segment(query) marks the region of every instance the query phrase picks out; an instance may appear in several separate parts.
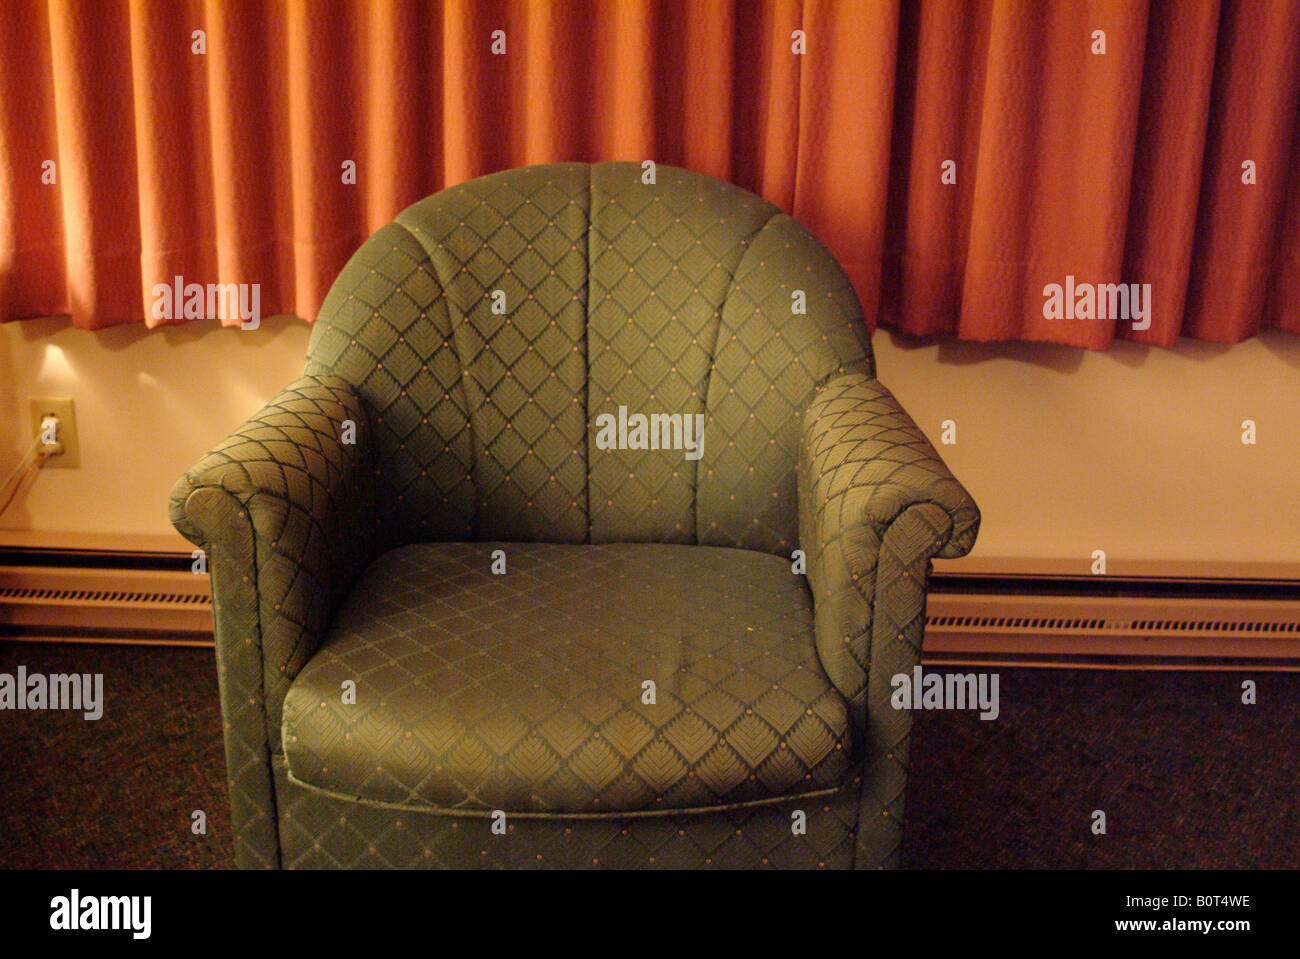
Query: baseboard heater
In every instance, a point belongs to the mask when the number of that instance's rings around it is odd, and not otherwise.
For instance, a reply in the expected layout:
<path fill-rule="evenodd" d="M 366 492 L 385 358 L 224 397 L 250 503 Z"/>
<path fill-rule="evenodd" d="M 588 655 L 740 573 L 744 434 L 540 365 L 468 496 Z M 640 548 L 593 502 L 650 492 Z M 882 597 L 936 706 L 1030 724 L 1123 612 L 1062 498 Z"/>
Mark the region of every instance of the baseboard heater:
<path fill-rule="evenodd" d="M 1037 666 L 1085 666 L 1097 668 L 1269 668 L 1300 671 L 1300 582 L 1285 580 L 1023 576 L 989 577 L 951 574 L 935 578 L 928 598 L 924 660 L 935 665 L 982 663 Z"/>
<path fill-rule="evenodd" d="M 0 548 L 0 639 L 46 641 L 210 646 L 213 641 L 213 622 L 208 577 L 191 572 L 189 555 L 79 550 Z"/>
<path fill-rule="evenodd" d="M 1300 582 L 1272 580 L 969 575 L 948 573 L 932 577 L 923 658 L 930 665 L 990 664 L 1111 668 L 1267 668 L 1300 670 Z M 191 572 L 189 555 L 0 547 L 0 640 L 211 645 L 212 613 L 208 577 Z"/>

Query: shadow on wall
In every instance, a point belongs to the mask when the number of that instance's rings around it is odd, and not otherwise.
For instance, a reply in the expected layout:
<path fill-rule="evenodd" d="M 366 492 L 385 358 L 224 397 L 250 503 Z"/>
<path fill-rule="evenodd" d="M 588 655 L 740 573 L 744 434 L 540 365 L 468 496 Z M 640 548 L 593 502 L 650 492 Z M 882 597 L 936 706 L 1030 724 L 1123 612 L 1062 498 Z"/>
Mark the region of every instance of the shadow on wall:
<path fill-rule="evenodd" d="M 92 331 L 75 327 L 68 315 L 41 317 L 0 325 L 0 480 L 9 474 L 30 445 L 28 404 L 31 397 L 70 397 L 75 401 L 82 438 L 82 469 L 61 474 L 31 472 L 0 521 L 0 528 L 37 529 L 72 520 L 59 502 L 70 497 L 77 505 L 75 520 L 113 525 L 107 513 L 123 488 L 143 497 L 156 477 L 186 468 L 178 464 L 204 449 L 301 371 L 308 325 L 296 316 L 283 314 L 264 318 L 255 330 L 222 326 L 218 320 L 199 320 L 150 330 L 142 323 L 123 324 Z M 132 429 L 132 424 L 148 425 L 148 429 Z"/>
<path fill-rule="evenodd" d="M 902 350 L 909 351 L 938 345 L 935 355 L 937 362 L 955 366 L 967 366 L 992 360 L 1005 359 L 1028 363 L 1061 373 L 1069 373 L 1078 369 L 1086 352 L 1083 348 L 1054 344 L 1012 341 L 986 343 L 955 340 L 948 334 L 925 336 L 911 336 L 891 327 L 887 329 L 893 345 Z"/>
<path fill-rule="evenodd" d="M 915 336 L 901 332 L 891 327 L 881 327 L 878 332 L 885 332 L 897 349 L 908 352 L 938 346 L 934 356 L 939 363 L 955 366 L 968 366 L 994 360 L 1008 360 L 1030 364 L 1061 373 L 1070 373 L 1078 370 L 1089 351 L 1081 347 L 1022 341 L 1011 341 L 986 343 L 957 340 L 946 334 Z M 1134 368 L 1143 366 L 1153 350 L 1160 350 L 1196 362 L 1211 362 L 1225 355 L 1234 345 L 1208 342 L 1181 337 L 1174 347 L 1161 347 L 1117 339 L 1109 349 L 1100 355 L 1111 361 Z M 1295 369 L 1300 370 L 1300 335 L 1272 328 L 1260 332 L 1254 339 L 1280 360 Z"/>
<path fill-rule="evenodd" d="M 219 320 L 207 319 L 168 324 L 151 329 L 143 323 L 127 323 L 81 332 L 95 339 L 96 346 L 117 352 L 128 350 L 147 337 L 162 337 L 169 346 L 189 345 L 215 334 L 229 335 L 244 334 L 243 344 L 247 348 L 262 348 L 266 346 L 268 333 L 272 339 L 279 337 L 285 329 L 306 321 L 292 314 L 278 314 L 262 318 L 257 329 L 244 331 L 235 326 L 223 327 Z M 69 314 L 16 321 L 23 339 L 31 344 L 74 330 Z"/>
<path fill-rule="evenodd" d="M 957 340 L 947 333 L 922 336 L 909 335 L 889 326 L 881 326 L 876 333 L 886 333 L 895 347 L 908 352 L 938 346 L 935 356 L 939 363 L 955 366 L 967 366 L 1000 359 L 1026 363 L 1061 373 L 1075 372 L 1081 365 L 1087 349 L 1072 346 L 1024 341 L 981 342 Z M 217 320 L 197 320 L 150 329 L 141 323 L 122 324 L 86 332 L 98 346 L 116 352 L 128 351 L 144 338 L 162 336 L 169 346 L 192 344 L 212 335 L 240 332 L 236 327 L 222 327 Z M 1232 346 L 1182 337 L 1174 347 L 1158 347 L 1118 339 L 1102 355 L 1127 367 L 1141 367 L 1153 349 L 1164 350 L 1197 362 L 1209 362 L 1225 354 Z M 1255 338 L 1277 358 L 1300 371 L 1300 335 L 1272 328 L 1261 331 Z M 19 321 L 15 323 L 23 339 L 33 344 L 72 329 L 71 317 L 64 315 Z M 241 342 L 245 348 L 265 348 L 268 334 L 275 340 L 287 329 L 305 320 L 291 314 L 280 314 L 264 318 L 255 336 L 248 336 Z M 0 391 L 0 407 L 6 418 L 18 414 L 17 399 Z M 0 368 L 7 375 L 0 382 L 15 383 L 12 355 L 7 357 L 7 368 Z"/>
<path fill-rule="evenodd" d="M 1300 334 L 1293 334 L 1274 329 L 1270 329 L 1263 332 L 1257 337 L 1262 345 L 1282 361 L 1286 363 L 1294 369 L 1300 372 Z"/>
<path fill-rule="evenodd" d="M 17 369 L 15 351 L 8 349 L 0 348 L 0 481 L 17 465 L 17 457 L 21 456 L 21 451 L 8 449 L 9 444 L 2 442 L 7 432 L 3 424 L 16 424 L 25 422 L 19 403 Z M 4 326 L 0 324 L 0 342 L 4 341 L 8 334 Z M 15 436 L 15 444 L 20 440 Z"/>

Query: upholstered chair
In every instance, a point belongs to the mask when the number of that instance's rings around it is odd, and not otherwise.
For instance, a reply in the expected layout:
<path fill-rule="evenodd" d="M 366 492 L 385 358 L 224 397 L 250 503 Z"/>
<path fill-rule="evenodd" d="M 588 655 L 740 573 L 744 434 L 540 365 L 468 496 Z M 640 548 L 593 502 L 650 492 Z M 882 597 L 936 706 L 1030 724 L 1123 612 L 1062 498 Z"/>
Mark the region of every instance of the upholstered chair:
<path fill-rule="evenodd" d="M 564 163 L 516 169 L 461 183 L 413 205 L 364 243 L 336 279 L 313 330 L 304 373 L 181 478 L 170 498 L 173 524 L 208 555 L 237 864 L 244 867 L 885 867 L 899 863 L 912 716 L 890 707 L 891 678 L 919 663 L 930 558 L 964 555 L 976 539 L 979 511 L 917 427 L 878 380 L 859 304 L 841 268 L 808 230 L 765 200 L 707 176 L 660 165 L 652 179 L 635 163 Z"/>

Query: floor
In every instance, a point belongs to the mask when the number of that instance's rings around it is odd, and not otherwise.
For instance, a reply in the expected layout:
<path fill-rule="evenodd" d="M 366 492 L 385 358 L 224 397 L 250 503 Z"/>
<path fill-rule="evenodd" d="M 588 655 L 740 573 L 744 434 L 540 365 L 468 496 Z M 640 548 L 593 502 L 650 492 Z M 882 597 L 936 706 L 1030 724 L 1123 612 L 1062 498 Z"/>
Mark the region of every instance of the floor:
<path fill-rule="evenodd" d="M 999 669 L 1000 716 L 984 722 L 973 712 L 918 712 L 904 866 L 916 868 L 1296 867 L 1300 857 L 1300 674 L 1279 673 L 1094 671 Z M 105 673 L 105 716 L 94 723 L 64 712 L 0 712 L 0 867 L 211 868 L 233 864 L 215 671 L 211 649 L 0 643 L 0 671 Z M 1258 704 L 1242 704 L 1241 682 L 1248 677 L 1258 683 Z M 1094 809 L 1106 812 L 1106 835 L 1092 833 Z M 206 833 L 192 829 L 196 809 L 206 816 Z"/>

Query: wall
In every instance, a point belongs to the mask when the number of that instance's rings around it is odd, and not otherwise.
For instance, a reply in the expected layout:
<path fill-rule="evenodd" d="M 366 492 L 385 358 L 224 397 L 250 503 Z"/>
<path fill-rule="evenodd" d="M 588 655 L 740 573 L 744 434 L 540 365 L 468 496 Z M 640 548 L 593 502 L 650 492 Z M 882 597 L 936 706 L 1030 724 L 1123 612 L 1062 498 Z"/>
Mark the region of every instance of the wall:
<path fill-rule="evenodd" d="M 1231 347 L 1188 341 L 1169 351 L 1120 343 L 1105 354 L 1049 345 L 914 341 L 882 329 L 873 338 L 881 377 L 938 446 L 942 420 L 956 421 L 957 443 L 939 449 L 984 511 L 981 535 L 972 559 L 946 568 L 1088 573 L 1092 550 L 1105 549 L 1111 574 L 1211 570 L 1237 574 L 1300 575 L 1300 338 L 1275 332 Z M 81 332 L 56 319 L 0 324 L 0 473 L 7 474 L 25 446 L 29 396 L 72 396 L 83 443 L 81 470 L 45 470 L 0 520 L 0 539 L 61 543 L 85 540 L 58 533 L 137 534 L 152 545 L 182 547 L 167 521 L 167 496 L 173 481 L 207 449 L 300 372 L 310 326 L 282 316 L 265 320 L 257 331 L 226 330 L 205 322 L 147 332 L 141 324 Z M 1257 422 L 1258 445 L 1241 444 L 1241 421 Z"/>
<path fill-rule="evenodd" d="M 226 330 L 207 320 L 149 332 L 139 323 L 90 332 L 76 329 L 56 318 L 0 324 L 0 468 L 6 476 L 28 443 L 28 397 L 72 397 L 81 443 L 81 469 L 41 469 L 34 483 L 0 520 L 0 529 L 18 527 L 46 532 L 77 531 L 107 534 L 161 534 L 177 549 L 186 544 L 170 527 L 166 506 L 171 485 L 201 454 L 301 372 L 310 326 L 289 317 L 265 318 L 256 331 Z"/>
<path fill-rule="evenodd" d="M 1300 338 L 1275 331 L 1230 347 L 1183 339 L 1173 350 L 1118 343 L 1105 353 L 1044 344 L 981 344 L 948 340 L 923 345 L 881 329 L 874 338 L 880 376 L 937 445 L 945 418 L 957 422 L 957 444 L 937 448 L 980 505 L 984 519 L 973 559 L 985 558 L 987 568 L 1087 574 L 1093 549 L 1105 549 L 1110 574 L 1270 575 L 1300 578 Z M 1241 423 L 1248 418 L 1257 424 L 1257 445 L 1243 445 Z"/>

